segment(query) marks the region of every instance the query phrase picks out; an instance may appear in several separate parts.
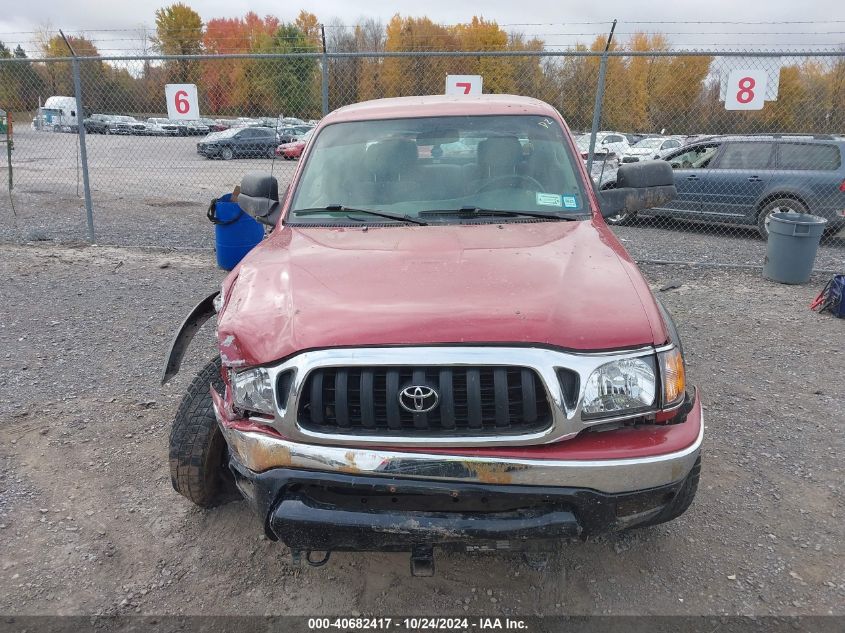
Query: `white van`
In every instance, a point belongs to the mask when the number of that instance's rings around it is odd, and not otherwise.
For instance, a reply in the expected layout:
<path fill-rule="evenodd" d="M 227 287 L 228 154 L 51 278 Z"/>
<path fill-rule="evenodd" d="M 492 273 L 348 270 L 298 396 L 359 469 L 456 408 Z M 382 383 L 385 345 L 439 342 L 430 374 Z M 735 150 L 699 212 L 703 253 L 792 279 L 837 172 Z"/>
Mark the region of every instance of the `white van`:
<path fill-rule="evenodd" d="M 57 132 L 62 131 L 76 132 L 78 128 L 78 119 L 76 109 L 76 100 L 74 97 L 62 96 L 52 96 L 47 98 L 44 104 L 39 110 L 37 126 L 40 129 L 52 130 Z"/>

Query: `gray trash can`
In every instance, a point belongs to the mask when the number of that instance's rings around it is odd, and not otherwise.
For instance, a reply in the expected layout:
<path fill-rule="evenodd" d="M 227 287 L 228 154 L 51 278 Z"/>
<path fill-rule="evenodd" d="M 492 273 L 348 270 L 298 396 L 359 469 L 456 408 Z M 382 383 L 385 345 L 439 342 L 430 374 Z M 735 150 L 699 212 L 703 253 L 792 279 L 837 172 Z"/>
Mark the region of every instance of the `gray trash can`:
<path fill-rule="evenodd" d="M 762 275 L 768 279 L 782 283 L 799 284 L 809 281 L 820 240 L 828 220 L 812 215 L 789 211 L 772 213 L 770 217 L 766 256 Z"/>

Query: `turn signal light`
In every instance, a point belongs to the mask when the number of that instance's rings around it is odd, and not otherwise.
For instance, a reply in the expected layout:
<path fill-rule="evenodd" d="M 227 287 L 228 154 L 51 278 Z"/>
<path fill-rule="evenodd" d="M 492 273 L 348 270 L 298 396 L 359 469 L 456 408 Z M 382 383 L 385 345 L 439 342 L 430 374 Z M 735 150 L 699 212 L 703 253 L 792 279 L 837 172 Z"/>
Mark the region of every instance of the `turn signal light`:
<path fill-rule="evenodd" d="M 676 347 L 660 354 L 661 376 L 663 388 L 663 408 L 671 407 L 677 404 L 684 398 L 685 392 L 685 370 L 683 358 L 679 349 Z"/>

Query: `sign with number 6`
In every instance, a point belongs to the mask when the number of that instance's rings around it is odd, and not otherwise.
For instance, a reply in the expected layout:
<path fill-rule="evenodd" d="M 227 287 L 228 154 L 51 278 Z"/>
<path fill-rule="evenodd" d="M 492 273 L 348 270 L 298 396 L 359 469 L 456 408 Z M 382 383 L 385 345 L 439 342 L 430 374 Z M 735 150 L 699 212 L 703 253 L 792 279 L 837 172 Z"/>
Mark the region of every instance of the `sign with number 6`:
<path fill-rule="evenodd" d="M 194 120 L 200 118 L 197 94 L 197 88 L 195 84 L 166 84 L 165 89 L 168 117 L 169 119 Z"/>
<path fill-rule="evenodd" d="M 768 73 L 764 70 L 751 70 L 735 69 L 730 72 L 725 95 L 725 110 L 759 110 L 764 107 L 767 90 Z"/>
<path fill-rule="evenodd" d="M 482 76 L 478 75 L 448 75 L 446 79 L 446 85 L 445 94 L 450 95 L 474 95 L 482 93 Z"/>

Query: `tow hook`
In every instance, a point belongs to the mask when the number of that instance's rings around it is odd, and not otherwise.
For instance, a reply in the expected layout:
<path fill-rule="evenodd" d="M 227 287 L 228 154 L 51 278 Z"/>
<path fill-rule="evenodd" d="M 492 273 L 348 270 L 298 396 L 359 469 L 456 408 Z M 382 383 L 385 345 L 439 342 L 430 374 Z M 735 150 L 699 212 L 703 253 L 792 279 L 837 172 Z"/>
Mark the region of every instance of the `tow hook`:
<path fill-rule="evenodd" d="M 429 545 L 417 545 L 412 548 L 410 559 L 410 569 L 412 576 L 419 577 L 430 577 L 434 575 L 434 564 L 433 547 Z"/>
<path fill-rule="evenodd" d="M 322 559 L 316 560 L 312 557 L 313 552 L 311 550 L 307 550 L 305 555 L 305 559 L 308 564 L 313 567 L 319 567 L 323 566 L 328 563 L 331 555 L 331 550 L 325 551 Z"/>
<path fill-rule="evenodd" d="M 300 567 L 304 558 L 309 566 L 316 567 L 321 567 L 328 563 L 331 555 L 331 550 L 325 551 L 322 559 L 314 559 L 312 550 L 306 550 L 292 549 L 290 552 L 292 565 L 296 567 Z"/>

